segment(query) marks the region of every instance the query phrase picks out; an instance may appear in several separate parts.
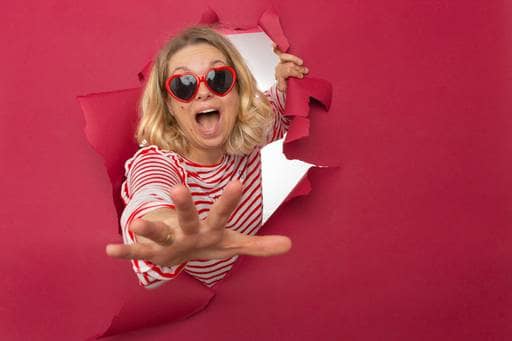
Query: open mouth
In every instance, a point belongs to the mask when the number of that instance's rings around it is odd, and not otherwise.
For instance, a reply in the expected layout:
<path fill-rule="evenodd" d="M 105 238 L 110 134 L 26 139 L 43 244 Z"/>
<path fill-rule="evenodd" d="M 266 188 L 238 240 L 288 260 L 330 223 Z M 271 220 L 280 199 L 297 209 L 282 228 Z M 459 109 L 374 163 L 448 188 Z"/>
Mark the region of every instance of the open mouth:
<path fill-rule="evenodd" d="M 203 111 L 196 114 L 195 117 L 196 122 L 198 123 L 199 129 L 202 133 L 209 135 L 214 134 L 217 130 L 220 119 L 220 112 L 216 109 L 208 109 Z"/>

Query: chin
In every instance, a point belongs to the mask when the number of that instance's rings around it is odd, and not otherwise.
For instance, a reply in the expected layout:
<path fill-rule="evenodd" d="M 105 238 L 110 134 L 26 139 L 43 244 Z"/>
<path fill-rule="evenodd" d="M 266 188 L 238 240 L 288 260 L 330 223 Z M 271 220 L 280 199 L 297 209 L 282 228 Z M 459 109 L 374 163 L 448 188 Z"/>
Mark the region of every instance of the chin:
<path fill-rule="evenodd" d="M 210 139 L 206 139 L 202 141 L 200 143 L 203 148 L 206 149 L 214 151 L 215 150 L 216 151 L 220 149 L 224 149 L 225 145 L 227 141 L 227 138 L 221 137 L 217 137 Z"/>

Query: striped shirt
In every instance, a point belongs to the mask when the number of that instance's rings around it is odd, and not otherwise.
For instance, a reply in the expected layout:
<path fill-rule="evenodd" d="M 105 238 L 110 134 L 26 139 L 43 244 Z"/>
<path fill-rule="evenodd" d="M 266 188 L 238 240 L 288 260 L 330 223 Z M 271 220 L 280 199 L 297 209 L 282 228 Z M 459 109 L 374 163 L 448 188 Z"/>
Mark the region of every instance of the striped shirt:
<path fill-rule="evenodd" d="M 260 150 L 256 148 L 251 154 L 239 156 L 226 154 L 218 164 L 205 166 L 195 163 L 174 152 L 160 149 L 156 146 L 151 145 L 140 149 L 125 164 L 125 180 L 122 185 L 121 194 L 126 206 L 121 217 L 121 224 L 124 244 L 135 244 L 135 236 L 128 228 L 131 222 L 158 208 L 174 206 L 169 194 L 172 187 L 177 184 L 184 184 L 189 189 L 200 219 L 205 219 L 212 205 L 229 182 L 236 179 L 243 180 L 243 194 L 239 204 L 229 219 L 226 228 L 249 235 L 255 235 L 262 225 L 262 195 Z M 145 260 L 132 260 L 132 265 L 141 285 L 150 288 L 156 287 L 174 278 L 184 271 L 197 279 L 210 288 L 223 278 L 231 269 L 238 256 L 225 259 L 209 260 L 190 260 L 182 264 L 170 267 L 157 265 Z M 285 95 L 273 85 L 265 94 L 269 100 L 276 115 L 273 131 L 269 142 L 279 139 L 285 134 L 289 122 L 283 115 L 284 111 Z"/>

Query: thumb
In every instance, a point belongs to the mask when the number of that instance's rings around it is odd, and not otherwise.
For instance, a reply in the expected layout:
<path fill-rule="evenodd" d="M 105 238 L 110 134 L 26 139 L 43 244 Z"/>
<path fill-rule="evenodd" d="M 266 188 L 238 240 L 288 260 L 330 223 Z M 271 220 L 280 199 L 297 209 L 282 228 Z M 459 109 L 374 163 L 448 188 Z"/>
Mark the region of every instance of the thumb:
<path fill-rule="evenodd" d="M 171 232 L 171 230 L 165 223 L 158 221 L 149 221 L 141 219 L 135 219 L 130 225 L 129 229 L 139 236 L 149 239 L 157 243 L 162 244 L 166 241 L 167 237 Z"/>
<path fill-rule="evenodd" d="M 275 42 L 272 42 L 272 44 L 273 52 L 279 56 L 281 53 L 282 55 L 282 52 L 278 46 Z"/>

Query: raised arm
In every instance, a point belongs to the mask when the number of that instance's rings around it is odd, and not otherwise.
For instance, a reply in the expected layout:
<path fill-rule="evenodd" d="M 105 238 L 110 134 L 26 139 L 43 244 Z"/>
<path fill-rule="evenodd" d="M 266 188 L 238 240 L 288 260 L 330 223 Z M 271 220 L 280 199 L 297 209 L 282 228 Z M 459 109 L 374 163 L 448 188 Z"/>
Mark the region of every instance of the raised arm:
<path fill-rule="evenodd" d="M 273 108 L 275 115 L 274 125 L 272 135 L 267 142 L 272 142 L 282 138 L 287 131 L 289 124 L 289 119 L 284 116 L 286 99 L 287 79 L 291 77 L 295 77 L 301 79 L 309 72 L 308 68 L 303 65 L 303 61 L 297 56 L 280 51 L 274 43 L 273 50 L 279 56 L 279 62 L 275 69 L 275 75 L 276 83 L 268 90 L 265 93 Z"/>

